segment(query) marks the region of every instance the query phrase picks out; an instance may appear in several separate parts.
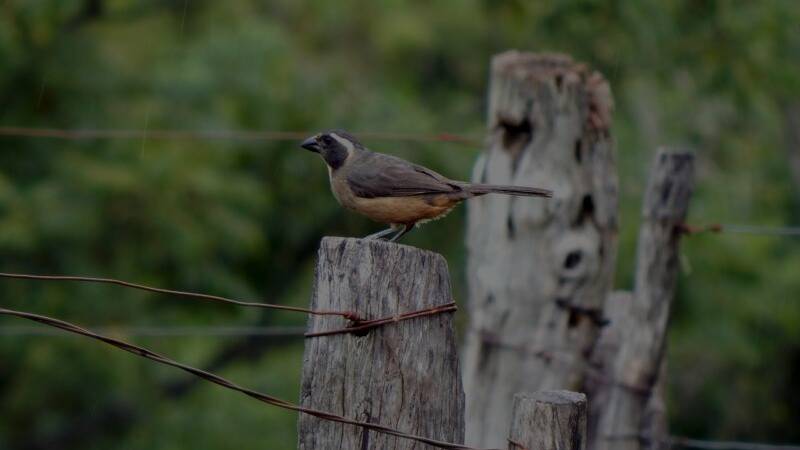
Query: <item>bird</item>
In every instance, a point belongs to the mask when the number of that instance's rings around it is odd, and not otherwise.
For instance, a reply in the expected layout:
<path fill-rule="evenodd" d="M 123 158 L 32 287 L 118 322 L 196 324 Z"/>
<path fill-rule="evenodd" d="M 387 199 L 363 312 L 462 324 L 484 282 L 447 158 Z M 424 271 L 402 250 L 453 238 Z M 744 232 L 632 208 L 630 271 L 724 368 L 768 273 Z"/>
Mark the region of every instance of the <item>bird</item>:
<path fill-rule="evenodd" d="M 370 151 L 351 134 L 343 130 L 330 130 L 313 135 L 299 144 L 302 148 L 319 154 L 327 165 L 332 193 L 337 201 L 345 208 L 361 214 L 379 223 L 390 224 L 389 228 L 367 236 L 363 239 L 385 239 L 391 242 L 397 241 L 416 226 L 443 217 L 461 202 L 467 199 L 493 193 L 521 196 L 552 197 L 552 190 L 530 187 L 483 184 L 452 180 L 430 169 L 391 155 Z"/>

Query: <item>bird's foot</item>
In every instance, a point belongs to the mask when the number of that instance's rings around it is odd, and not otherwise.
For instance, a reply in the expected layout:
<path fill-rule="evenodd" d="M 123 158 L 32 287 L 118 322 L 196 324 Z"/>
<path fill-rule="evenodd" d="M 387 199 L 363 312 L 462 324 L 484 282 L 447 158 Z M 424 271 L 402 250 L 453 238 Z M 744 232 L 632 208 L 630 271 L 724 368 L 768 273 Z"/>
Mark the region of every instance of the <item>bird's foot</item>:
<path fill-rule="evenodd" d="M 367 240 L 386 239 L 388 235 L 392 233 L 397 231 L 394 227 L 390 227 L 390 228 L 371 234 L 363 238 L 363 239 Z"/>

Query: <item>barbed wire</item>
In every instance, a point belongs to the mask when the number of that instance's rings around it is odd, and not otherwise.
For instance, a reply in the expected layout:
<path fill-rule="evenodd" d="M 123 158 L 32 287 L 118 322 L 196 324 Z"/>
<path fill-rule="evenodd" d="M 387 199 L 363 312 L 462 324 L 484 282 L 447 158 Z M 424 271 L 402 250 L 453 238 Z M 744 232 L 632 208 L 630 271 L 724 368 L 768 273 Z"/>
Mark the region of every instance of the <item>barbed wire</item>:
<path fill-rule="evenodd" d="M 244 130 L 205 130 L 143 129 L 65 129 L 10 126 L 0 126 L 0 136 L 11 137 L 42 138 L 73 140 L 120 139 L 151 140 L 223 140 L 246 141 L 291 141 L 304 139 L 316 132 L 312 131 L 289 131 L 267 130 L 262 131 Z M 364 131 L 354 133 L 362 138 L 389 141 L 428 142 L 449 142 L 478 147 L 483 146 L 482 137 L 447 132 L 431 133 L 411 133 Z M 697 225 L 684 225 L 681 230 L 684 234 L 721 233 L 794 237 L 800 237 L 800 226 L 773 226 L 726 224 Z"/>
<path fill-rule="evenodd" d="M 0 308 L 0 315 L 13 316 L 33 321 L 66 332 L 98 340 L 114 347 L 152 361 L 179 369 L 228 389 L 239 392 L 273 406 L 306 414 L 325 420 L 362 427 L 370 430 L 420 442 L 439 448 L 454 450 L 482 450 L 458 444 L 440 441 L 404 432 L 379 424 L 354 420 L 328 412 L 300 406 L 279 398 L 237 385 L 231 381 L 207 371 L 180 363 L 142 347 L 86 329 L 68 322 L 46 316 L 3 308 Z M 736 441 L 719 441 L 703 440 L 678 436 L 670 436 L 662 441 L 670 446 L 708 450 L 800 450 L 800 446 L 789 444 L 783 445 Z M 635 439 L 648 440 L 649 438 L 634 434 L 629 435 L 607 436 L 606 439 L 613 440 Z M 513 444 L 521 447 L 521 444 L 508 440 Z"/>
<path fill-rule="evenodd" d="M 722 225 L 722 232 L 738 234 L 765 235 L 800 237 L 800 227 L 773 227 L 765 226 L 743 225 L 727 225 Z"/>
<path fill-rule="evenodd" d="M 0 308 L 0 315 L 13 316 L 29 320 L 103 342 L 114 347 L 152 361 L 179 369 L 205 380 L 231 390 L 236 391 L 273 406 L 306 414 L 325 420 L 361 427 L 370 430 L 430 445 L 438 448 L 452 450 L 483 450 L 454 443 L 446 442 L 404 432 L 379 424 L 351 419 L 329 412 L 301 406 L 273 396 L 243 387 L 227 379 L 204 370 L 183 364 L 142 347 L 121 340 L 96 333 L 74 324 L 47 316 L 3 308 Z"/>
<path fill-rule="evenodd" d="M 281 326 L 124 326 L 102 325 L 87 327 L 101 334 L 120 335 L 135 337 L 181 337 L 185 336 L 210 337 L 229 337 L 252 336 L 275 337 L 304 337 L 306 331 L 305 327 Z M 25 336 L 62 337 L 71 335 L 61 330 L 38 326 L 14 326 L 2 325 L 0 329 L 0 336 L 12 337 Z"/>
<path fill-rule="evenodd" d="M 316 131 L 244 130 L 186 130 L 164 129 L 97 129 L 93 128 L 79 129 L 67 129 L 12 126 L 0 126 L 0 136 L 11 137 L 44 138 L 71 140 L 120 139 L 151 140 L 223 140 L 246 141 L 291 141 L 305 139 Z M 450 142 L 479 147 L 483 146 L 482 137 L 475 135 L 467 135 L 447 132 L 429 133 L 412 133 L 364 131 L 354 133 L 362 138 L 389 141 L 430 142 Z M 800 237 L 800 226 L 773 226 L 726 224 L 709 224 L 700 226 L 686 225 L 681 229 L 685 234 L 720 233 Z"/>
<path fill-rule="evenodd" d="M 237 300 L 215 295 L 159 288 L 115 279 L 83 276 L 59 275 L 42 275 L 0 272 L 0 277 L 44 281 L 70 281 L 106 284 L 111 284 L 151 292 L 200 299 L 215 302 L 230 304 L 239 306 L 291 311 L 315 315 L 334 315 L 343 317 L 349 320 L 357 321 L 361 320 L 355 313 L 349 312 L 314 310 L 307 308 L 258 302 Z"/>
<path fill-rule="evenodd" d="M 105 332 L 94 332 L 71 323 L 46 316 L 4 308 L 0 308 L 0 315 L 14 316 L 34 321 L 54 329 L 50 334 L 37 327 L 0 327 L 0 336 L 18 333 L 32 334 L 38 331 L 43 335 L 57 335 L 65 332 L 95 339 L 147 359 L 183 370 L 213 383 L 234 390 L 271 405 L 311 415 L 326 420 L 358 426 L 375 431 L 428 444 L 438 448 L 458 450 L 480 450 L 458 444 L 449 443 L 402 432 L 382 425 L 350 419 L 327 412 L 303 407 L 275 397 L 245 388 L 207 371 L 182 364 L 139 346 L 105 335 L 110 334 L 136 334 L 148 336 L 177 335 L 196 332 L 202 330 L 220 335 L 257 334 L 265 336 L 295 336 L 316 337 L 349 332 L 356 332 L 382 325 L 425 315 L 455 311 L 455 302 L 393 317 L 366 321 L 343 329 L 303 334 L 303 327 L 134 327 L 126 328 L 104 327 Z M 800 450 L 800 446 L 767 444 L 735 441 L 710 441 L 677 436 L 671 436 L 662 442 L 677 447 L 716 450 Z M 485 330 L 474 330 L 484 343 L 505 349 L 530 354 L 547 362 L 555 360 L 575 364 L 573 359 L 563 358 L 557 351 L 532 349 L 523 344 L 511 344 L 503 342 L 494 334 Z M 648 393 L 649 389 L 637 386 L 632 386 L 611 380 L 602 372 L 584 363 L 580 365 L 589 377 L 640 393 Z M 649 439 L 638 434 L 605 437 L 610 440 L 631 439 Z M 63 279 L 85 281 L 85 277 L 48 277 L 44 279 Z M 35 275 L 33 279 L 43 279 Z M 133 284 L 122 282 L 124 286 Z"/>
<path fill-rule="evenodd" d="M 222 140 L 245 141 L 287 141 L 302 140 L 317 132 L 314 131 L 279 131 L 267 130 L 263 131 L 243 130 L 199 130 L 141 129 L 65 129 L 10 126 L 1 126 L 0 131 L 0 136 L 34 138 L 44 138 L 70 140 L 124 139 L 139 140 L 143 139 L 152 140 Z M 364 131 L 352 133 L 362 138 L 389 141 L 432 142 L 448 142 L 474 146 L 482 146 L 482 138 L 478 136 L 470 136 L 446 132 L 430 133 L 411 133 Z"/>
<path fill-rule="evenodd" d="M 69 281 L 110 284 L 152 292 L 194 298 L 248 307 L 257 307 L 306 313 L 311 315 L 326 316 L 334 315 L 343 317 L 350 322 L 344 327 L 336 329 L 306 333 L 304 337 L 309 338 L 348 333 L 365 333 L 371 329 L 388 324 L 419 317 L 457 311 L 457 307 L 455 301 L 416 311 L 401 313 L 388 317 L 367 320 L 360 318 L 355 312 L 319 310 L 290 306 L 236 300 L 224 297 L 200 293 L 158 288 L 115 279 L 79 276 L 49 275 L 39 275 L 15 273 L 0 273 L 0 277 L 45 281 Z"/>
<path fill-rule="evenodd" d="M 800 237 L 800 226 L 772 226 L 750 225 L 724 224 L 715 223 L 706 225 L 696 225 L 684 224 L 679 227 L 679 231 L 687 235 L 693 235 L 707 233 L 723 233 L 738 234 L 761 235 L 773 236 Z"/>
<path fill-rule="evenodd" d="M 306 333 L 304 337 L 310 338 L 334 335 L 336 334 L 351 333 L 357 334 L 364 333 L 370 329 L 391 323 L 395 323 L 409 319 L 444 313 L 457 311 L 457 306 L 455 302 L 450 302 L 445 304 L 410 312 L 398 314 L 394 316 L 385 318 L 357 321 L 346 327 L 338 329 Z"/>

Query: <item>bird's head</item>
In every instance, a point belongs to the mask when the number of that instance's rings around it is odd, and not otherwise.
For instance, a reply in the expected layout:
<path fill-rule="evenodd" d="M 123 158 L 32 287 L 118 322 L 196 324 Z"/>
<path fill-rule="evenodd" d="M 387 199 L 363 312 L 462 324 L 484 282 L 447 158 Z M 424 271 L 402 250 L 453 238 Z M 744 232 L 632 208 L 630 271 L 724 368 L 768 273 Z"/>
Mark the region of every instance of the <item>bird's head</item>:
<path fill-rule="evenodd" d="M 307 150 L 319 153 L 331 169 L 335 170 L 342 166 L 356 151 L 363 150 L 363 147 L 357 139 L 348 133 L 340 130 L 334 130 L 320 133 L 307 139 L 301 143 L 301 147 Z"/>

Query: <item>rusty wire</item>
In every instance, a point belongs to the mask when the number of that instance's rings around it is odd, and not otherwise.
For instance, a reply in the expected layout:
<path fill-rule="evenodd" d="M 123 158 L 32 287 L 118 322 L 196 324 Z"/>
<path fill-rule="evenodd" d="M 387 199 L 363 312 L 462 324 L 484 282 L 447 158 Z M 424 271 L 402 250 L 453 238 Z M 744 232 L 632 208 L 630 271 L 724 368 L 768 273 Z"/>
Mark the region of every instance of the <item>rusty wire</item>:
<path fill-rule="evenodd" d="M 47 275 L 22 274 L 17 273 L 0 273 L 0 277 L 19 279 L 26 279 L 46 281 L 69 281 L 110 284 L 151 292 L 193 298 L 222 303 L 231 304 L 239 306 L 291 311 L 323 316 L 330 315 L 340 316 L 350 320 L 357 321 L 361 319 L 353 312 L 314 310 L 307 308 L 258 302 L 236 300 L 220 296 L 200 293 L 159 288 L 129 282 L 115 279 L 79 276 Z"/>
<path fill-rule="evenodd" d="M 360 318 L 355 312 L 344 311 L 315 310 L 306 308 L 257 302 L 242 301 L 214 295 L 153 287 L 115 279 L 79 276 L 49 275 L 40 275 L 0 272 L 0 277 L 46 281 L 71 281 L 110 284 L 152 292 L 199 299 L 248 307 L 256 307 L 297 312 L 321 316 L 340 316 L 350 321 L 349 325 L 342 328 L 304 334 L 306 338 L 325 336 L 346 333 L 359 333 L 384 325 L 414 318 L 456 311 L 457 307 L 455 301 L 417 311 L 404 313 L 382 318 L 365 320 Z"/>
<path fill-rule="evenodd" d="M 742 225 L 714 223 L 705 225 L 693 225 L 684 223 L 677 226 L 676 230 L 681 234 L 690 235 L 709 233 L 720 234 L 718 233 L 735 234 L 741 234 L 767 236 L 796 237 L 800 237 L 800 226 L 772 226 L 750 225 Z"/>
<path fill-rule="evenodd" d="M 221 326 L 211 326 L 207 325 L 195 326 L 177 326 L 167 325 L 163 326 L 141 325 L 125 326 L 100 324 L 87 327 L 100 334 L 107 334 L 121 336 L 151 338 L 178 337 L 217 337 L 221 338 L 247 336 L 272 337 L 295 337 L 300 338 L 304 337 L 306 328 L 301 326 L 249 326 L 245 325 Z M 0 337 L 34 336 L 39 337 L 63 337 L 71 335 L 60 330 L 40 327 L 35 325 L 27 326 L 4 326 L 0 327 Z"/>
<path fill-rule="evenodd" d="M 64 129 L 11 126 L 0 126 L 0 136 L 12 137 L 45 138 L 67 140 L 126 139 L 167 140 L 222 140 L 245 141 L 288 141 L 301 140 L 317 132 L 309 131 L 285 131 L 267 130 L 263 131 L 245 130 L 208 130 L 128 129 Z M 367 131 L 353 133 L 361 138 L 388 141 L 427 142 L 449 142 L 478 147 L 482 145 L 480 137 L 462 135 L 448 132 L 430 133 L 409 133 Z"/>
<path fill-rule="evenodd" d="M 4 308 L 0 308 L 0 315 L 15 316 L 78 335 L 91 338 L 152 361 L 180 369 L 205 380 L 246 395 L 273 406 L 306 414 L 322 419 L 355 426 L 427 444 L 438 448 L 456 450 L 484 450 L 432 439 L 399 431 L 383 425 L 351 419 L 328 412 L 300 406 L 273 396 L 245 388 L 215 374 L 177 362 L 140 346 L 93 332 L 68 322 L 46 316 Z M 42 280 L 77 281 L 107 283 L 148 291 L 192 297 L 246 306 L 262 306 L 267 304 L 238 301 L 211 295 L 157 288 L 111 279 L 89 277 L 36 275 L 0 273 L 0 277 Z M 662 440 L 671 446 L 713 450 L 800 450 L 800 445 L 782 445 L 734 441 L 720 441 L 702 440 L 677 436 L 671 436 Z M 350 326 L 340 329 L 306 334 L 305 337 L 315 337 L 346 333 L 355 333 L 387 324 L 418 317 L 456 311 L 455 302 L 385 318 L 359 321 L 355 319 Z M 482 342 L 504 349 L 532 355 L 549 363 L 554 359 L 573 364 L 556 351 L 532 349 L 523 344 L 510 344 L 502 341 L 497 335 L 486 330 L 477 330 Z M 645 395 L 651 392 L 648 388 L 630 385 L 612 380 L 600 371 L 584 363 L 582 367 L 588 377 Z M 609 440 L 632 439 L 649 440 L 645 436 L 630 434 L 604 437 Z M 318 313 L 304 308 L 284 307 L 280 305 L 269 305 L 301 312 Z M 521 444 L 509 439 L 509 444 L 525 449 Z M 344 315 L 336 312 L 322 312 L 326 314 Z"/>
<path fill-rule="evenodd" d="M 452 302 L 416 311 L 404 313 L 394 316 L 377 319 L 359 321 L 355 321 L 350 325 L 346 327 L 338 329 L 306 333 L 304 337 L 309 338 L 334 335 L 336 334 L 351 333 L 357 334 L 386 324 L 399 322 L 401 321 L 425 316 L 457 311 L 457 307 L 455 302 Z"/>
<path fill-rule="evenodd" d="M 384 425 L 351 419 L 332 413 L 311 408 L 300 406 L 279 398 L 237 385 L 231 381 L 207 371 L 180 363 L 147 349 L 118 339 L 98 334 L 68 322 L 46 316 L 4 308 L 0 308 L 0 315 L 13 316 L 37 322 L 47 326 L 53 327 L 100 341 L 117 348 L 155 362 L 182 370 L 200 378 L 228 389 L 236 391 L 263 402 L 277 407 L 310 415 L 321 419 L 360 427 L 370 430 L 430 445 L 438 448 L 452 450 L 482 450 L 463 445 L 441 441 L 396 430 Z"/>

